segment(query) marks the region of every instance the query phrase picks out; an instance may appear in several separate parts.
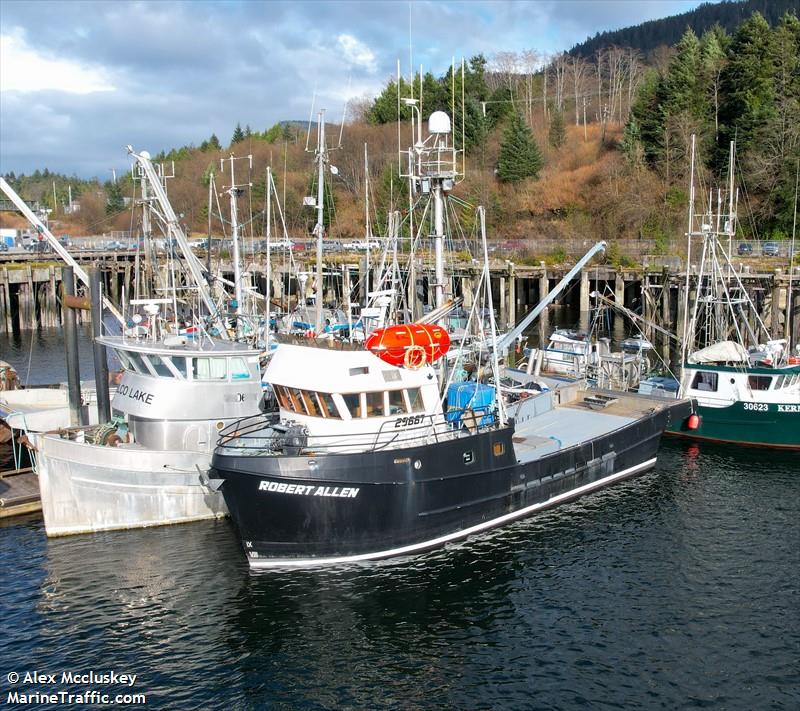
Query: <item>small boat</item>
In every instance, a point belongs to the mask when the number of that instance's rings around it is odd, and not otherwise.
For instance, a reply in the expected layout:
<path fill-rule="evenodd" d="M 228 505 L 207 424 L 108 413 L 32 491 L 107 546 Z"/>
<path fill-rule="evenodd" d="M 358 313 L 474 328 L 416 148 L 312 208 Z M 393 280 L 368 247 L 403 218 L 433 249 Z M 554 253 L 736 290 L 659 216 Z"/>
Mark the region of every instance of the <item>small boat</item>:
<path fill-rule="evenodd" d="M 654 345 L 640 333 L 636 335 L 625 339 L 619 343 L 624 352 L 640 353 L 654 349 Z"/>

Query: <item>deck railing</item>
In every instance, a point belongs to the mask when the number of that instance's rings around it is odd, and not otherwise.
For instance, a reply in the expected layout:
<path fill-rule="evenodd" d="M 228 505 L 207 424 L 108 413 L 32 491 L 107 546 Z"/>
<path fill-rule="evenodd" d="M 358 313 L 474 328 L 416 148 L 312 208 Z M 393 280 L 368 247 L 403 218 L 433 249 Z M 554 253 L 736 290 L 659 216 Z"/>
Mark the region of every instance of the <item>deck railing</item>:
<path fill-rule="evenodd" d="M 309 434 L 304 426 L 293 421 L 277 422 L 268 416 L 258 415 L 238 420 L 220 431 L 217 449 L 226 454 L 292 454 L 299 455 L 378 451 L 437 443 L 444 439 L 474 434 L 499 427 L 496 412 L 477 412 L 467 409 L 435 415 L 417 414 L 404 415 L 382 423 L 378 429 L 368 432 L 346 432 L 322 435 Z M 366 423 L 370 420 L 356 420 Z"/>

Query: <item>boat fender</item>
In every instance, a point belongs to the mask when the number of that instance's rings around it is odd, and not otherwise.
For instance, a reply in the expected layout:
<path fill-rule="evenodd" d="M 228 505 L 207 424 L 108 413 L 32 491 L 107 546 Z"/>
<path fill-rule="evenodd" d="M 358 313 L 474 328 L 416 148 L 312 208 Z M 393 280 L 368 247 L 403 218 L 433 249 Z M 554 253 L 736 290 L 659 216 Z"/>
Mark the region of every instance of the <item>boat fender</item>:
<path fill-rule="evenodd" d="M 693 431 L 698 429 L 701 423 L 701 419 L 699 415 L 694 413 L 687 418 L 686 425 L 688 429 Z"/>
<path fill-rule="evenodd" d="M 424 366 L 427 360 L 425 349 L 421 346 L 418 345 L 408 346 L 405 353 L 403 362 L 405 367 L 411 370 L 417 370 Z"/>

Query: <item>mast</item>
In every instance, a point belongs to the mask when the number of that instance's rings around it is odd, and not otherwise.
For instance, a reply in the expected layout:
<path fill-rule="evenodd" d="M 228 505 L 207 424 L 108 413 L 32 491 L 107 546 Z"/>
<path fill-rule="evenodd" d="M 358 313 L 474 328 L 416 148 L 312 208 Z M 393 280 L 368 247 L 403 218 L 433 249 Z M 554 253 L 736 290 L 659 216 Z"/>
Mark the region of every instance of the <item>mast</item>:
<path fill-rule="evenodd" d="M 244 156 L 238 158 L 231 154 L 228 160 L 230 164 L 231 184 L 227 190 L 230 200 L 230 208 L 232 231 L 232 255 L 234 274 L 234 294 L 235 304 L 234 311 L 237 317 L 236 329 L 237 337 L 241 335 L 241 317 L 244 312 L 243 303 L 243 295 L 240 256 L 239 233 L 237 198 L 242 194 L 242 189 L 245 185 L 249 187 L 249 183 L 237 185 L 235 178 L 235 160 L 248 160 L 252 171 L 252 155 Z M 224 159 L 220 160 L 221 169 L 224 170 Z"/>
<path fill-rule="evenodd" d="M 456 183 L 464 175 L 458 171 L 458 151 L 450 140 L 452 130 L 450 117 L 444 112 L 438 110 L 431 114 L 428 124 L 428 136 L 423 141 L 422 132 L 422 119 L 417 99 L 407 98 L 402 102 L 412 110 L 412 137 L 416 123 L 416 141 L 413 147 L 408 148 L 409 162 L 408 172 L 400 176 L 410 178 L 410 196 L 414 193 L 430 194 L 433 205 L 433 225 L 431 237 L 433 241 L 435 258 L 434 293 L 435 308 L 439 309 L 445 302 L 444 246 L 444 221 L 445 197 L 454 187 Z"/>
<path fill-rule="evenodd" d="M 690 327 L 689 308 L 689 298 L 691 271 L 691 250 L 694 215 L 694 200 L 695 198 L 694 187 L 695 150 L 696 135 L 692 133 L 691 145 L 690 185 L 688 213 L 687 248 L 686 276 L 684 291 L 684 319 L 681 349 L 681 368 L 686 360 Z"/>
<path fill-rule="evenodd" d="M 793 219 L 792 238 L 790 248 L 791 252 L 789 264 L 789 276 L 787 293 L 786 320 L 786 329 L 785 331 L 787 343 L 786 352 L 789 353 L 792 346 L 793 326 L 794 316 L 793 311 L 792 300 L 793 276 L 794 270 L 797 218 L 798 196 L 798 189 L 800 186 L 800 160 L 798 160 L 796 170 L 796 179 L 794 209 Z"/>
<path fill-rule="evenodd" d="M 491 337 L 491 343 L 495 344 L 497 339 L 491 283 L 485 222 L 485 208 L 481 205 L 479 209 L 481 235 L 484 260 L 484 283 L 488 303 Z M 498 348 L 494 347 L 492 351 L 492 357 L 499 421 L 501 427 L 506 425 L 506 416 L 501 389 Z"/>
<path fill-rule="evenodd" d="M 267 194 L 266 217 L 267 222 L 266 233 L 266 246 L 267 250 L 266 259 L 266 321 L 265 350 L 269 352 L 271 333 L 271 261 L 271 202 L 272 180 L 271 166 L 267 166 Z"/>
<path fill-rule="evenodd" d="M 369 175 L 368 152 L 367 144 L 365 141 L 364 146 L 365 187 L 365 222 L 366 228 L 365 232 L 366 242 L 366 286 L 363 297 L 364 303 L 364 307 L 368 307 L 369 297 L 369 287 L 370 255 L 371 227 L 370 223 L 369 200 Z"/>
<path fill-rule="evenodd" d="M 185 260 L 186 264 L 208 312 L 216 327 L 222 340 L 228 338 L 227 332 L 215 304 L 204 275 L 203 266 L 194 254 L 189 246 L 188 241 L 180 226 L 178 218 L 157 175 L 147 152 L 136 153 L 132 147 L 128 146 L 129 153 L 134 157 L 141 167 L 144 176 L 148 181 L 161 210 L 161 214 L 167 229 L 167 236 L 176 240 Z"/>
<path fill-rule="evenodd" d="M 318 168 L 317 205 L 317 222 L 315 229 L 317 234 L 316 257 L 316 290 L 315 307 L 316 315 L 315 332 L 318 336 L 322 330 L 322 310 L 324 294 L 323 283 L 323 246 L 324 224 L 324 167 L 327 160 L 325 145 L 325 136 L 324 109 L 319 112 L 318 129 L 318 142 L 316 154 L 316 159 Z"/>

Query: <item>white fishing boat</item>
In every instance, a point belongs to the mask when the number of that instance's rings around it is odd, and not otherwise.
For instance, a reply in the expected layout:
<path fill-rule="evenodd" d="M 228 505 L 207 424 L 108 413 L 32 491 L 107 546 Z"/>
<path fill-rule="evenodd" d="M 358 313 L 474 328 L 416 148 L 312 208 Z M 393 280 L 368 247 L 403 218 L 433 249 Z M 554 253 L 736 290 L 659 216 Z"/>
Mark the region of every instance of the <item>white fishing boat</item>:
<path fill-rule="evenodd" d="M 203 484 L 219 431 L 239 417 L 259 413 L 262 396 L 258 349 L 239 342 L 210 338 L 207 330 L 228 334 L 200 265 L 192 253 L 149 156 L 131 151 L 141 169 L 140 178 L 158 203 L 167 234 L 176 241 L 193 284 L 190 290 L 198 302 L 198 317 L 189 335 L 178 335 L 178 316 L 160 311 L 175 306 L 175 291 L 162 298 L 133 299 L 128 305 L 131 312 L 121 335 L 101 335 L 94 340 L 114 352 L 122 366 L 122 376 L 111 403 L 112 420 L 92 426 L 69 427 L 46 433 L 29 433 L 34 469 L 38 473 L 46 532 L 50 536 L 177 523 L 222 516 L 227 512 L 222 498 Z M 200 313 L 200 303 L 205 304 L 205 313 Z"/>
<path fill-rule="evenodd" d="M 35 469 L 39 476 L 46 534 L 58 535 L 176 523 L 223 516 L 227 512 L 221 496 L 203 486 L 202 478 L 210 465 L 210 458 L 220 430 L 238 418 L 260 412 L 261 391 L 258 351 L 240 343 L 173 337 L 144 342 L 119 336 L 99 338 L 104 347 L 113 349 L 123 363 L 123 376 L 112 401 L 113 421 L 93 426 L 65 428 L 55 432 L 29 435 L 34 447 Z"/>

